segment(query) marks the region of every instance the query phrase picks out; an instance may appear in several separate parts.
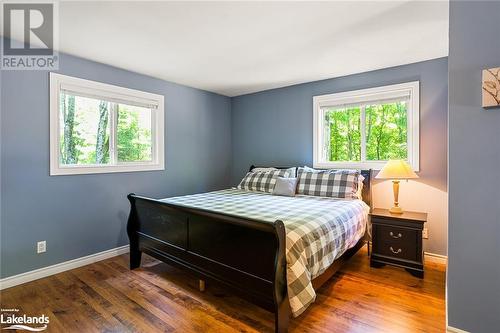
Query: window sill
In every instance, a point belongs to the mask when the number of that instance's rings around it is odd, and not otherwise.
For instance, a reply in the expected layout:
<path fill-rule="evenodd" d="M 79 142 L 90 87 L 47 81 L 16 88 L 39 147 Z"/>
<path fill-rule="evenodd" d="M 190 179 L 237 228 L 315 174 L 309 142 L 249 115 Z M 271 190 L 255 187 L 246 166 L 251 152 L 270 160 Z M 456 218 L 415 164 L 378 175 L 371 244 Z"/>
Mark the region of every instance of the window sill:
<path fill-rule="evenodd" d="M 385 161 L 378 162 L 377 160 L 373 162 L 314 162 L 313 165 L 314 168 L 323 169 L 356 169 L 365 170 L 370 169 L 377 170 L 381 170 L 386 163 Z M 418 166 L 412 165 L 412 169 L 416 172 L 420 171 L 419 170 Z"/>
<path fill-rule="evenodd" d="M 129 165 L 109 166 L 73 166 L 67 167 L 55 166 L 51 166 L 50 176 L 69 175 L 90 174 L 113 173 L 135 172 L 150 171 L 154 171 L 165 170 L 164 164 L 127 164 Z"/>

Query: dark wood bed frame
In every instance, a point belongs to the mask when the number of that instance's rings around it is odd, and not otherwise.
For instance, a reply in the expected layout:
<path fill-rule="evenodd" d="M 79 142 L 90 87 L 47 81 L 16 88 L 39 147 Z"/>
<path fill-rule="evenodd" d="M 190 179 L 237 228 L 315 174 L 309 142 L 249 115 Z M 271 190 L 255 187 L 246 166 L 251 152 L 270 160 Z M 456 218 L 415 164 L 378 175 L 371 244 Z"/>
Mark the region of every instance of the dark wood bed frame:
<path fill-rule="evenodd" d="M 138 196 L 132 193 L 128 195 L 131 206 L 127 227 L 127 231 L 130 241 L 130 268 L 134 269 L 140 266 L 141 256 L 143 252 L 166 263 L 192 272 L 201 279 L 220 283 L 236 294 L 274 313 L 275 317 L 275 332 L 287 332 L 291 313 L 287 294 L 285 228 L 281 220 L 270 223 L 200 209 L 188 208 L 150 198 Z M 339 258 L 321 275 L 311 281 L 316 290 L 334 275 L 344 262 L 357 252 L 365 243 L 365 239 L 361 239 L 354 247 L 347 251 Z M 371 170 L 363 170 L 361 174 L 365 177 L 363 191 L 363 199 L 371 208 Z"/>

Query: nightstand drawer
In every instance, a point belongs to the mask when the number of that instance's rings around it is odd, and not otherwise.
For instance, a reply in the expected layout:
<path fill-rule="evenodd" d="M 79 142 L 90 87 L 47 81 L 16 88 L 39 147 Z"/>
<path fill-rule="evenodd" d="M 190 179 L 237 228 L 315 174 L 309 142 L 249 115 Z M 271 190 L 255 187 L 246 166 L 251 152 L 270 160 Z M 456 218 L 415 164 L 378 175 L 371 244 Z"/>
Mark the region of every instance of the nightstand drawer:
<path fill-rule="evenodd" d="M 404 212 L 401 214 L 391 214 L 389 210 L 376 208 L 371 211 L 372 237 L 372 252 L 370 262 L 371 267 L 379 268 L 385 265 L 391 265 L 404 268 L 413 275 L 422 279 L 424 275 L 422 243 L 422 232 L 424 224 L 427 220 L 427 214 L 416 212 Z"/>
<path fill-rule="evenodd" d="M 374 225 L 375 242 L 373 244 L 373 252 L 382 255 L 397 258 L 413 261 L 418 261 L 417 250 L 418 232 L 416 230 L 385 225 Z"/>

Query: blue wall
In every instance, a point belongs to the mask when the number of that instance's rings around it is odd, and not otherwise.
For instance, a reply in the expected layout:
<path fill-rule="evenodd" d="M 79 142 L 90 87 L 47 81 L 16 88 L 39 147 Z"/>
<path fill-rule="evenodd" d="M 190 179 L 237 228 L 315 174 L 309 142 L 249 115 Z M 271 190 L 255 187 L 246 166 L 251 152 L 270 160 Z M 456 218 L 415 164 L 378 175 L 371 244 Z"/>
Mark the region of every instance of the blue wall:
<path fill-rule="evenodd" d="M 9 276 L 127 244 L 125 229 L 128 206 L 125 196 L 129 191 L 155 197 L 161 197 L 206 191 L 226 187 L 236 183 L 251 164 L 312 165 L 312 96 L 322 94 L 417 80 L 421 81 L 421 181 L 441 190 L 446 190 L 446 145 L 447 59 L 445 58 L 339 78 L 314 82 L 231 98 L 186 87 L 71 56 L 61 55 L 60 73 L 165 95 L 166 114 L 166 171 L 150 172 L 63 176 L 49 177 L 49 116 L 48 73 L 37 71 L 5 71 L 1 73 L 1 260 L 1 277 Z M 34 251 L 38 240 L 47 240 L 47 253 L 38 255 Z M 437 244 L 435 252 L 445 254 L 441 244 L 446 244 L 446 239 L 439 239 L 437 230 L 434 235 Z"/>
<path fill-rule="evenodd" d="M 446 168 L 447 94 L 447 57 L 434 60 L 331 79 L 302 84 L 235 97 L 232 100 L 233 184 L 237 183 L 252 164 L 312 165 L 313 148 L 312 96 L 419 80 L 421 83 L 421 170 L 419 174 L 422 179 L 441 189 L 446 189 L 447 172 Z"/>
<path fill-rule="evenodd" d="M 437 211 L 431 212 L 425 204 L 420 210 L 427 211 L 437 218 L 429 222 L 430 238 L 424 242 L 425 250 L 446 256 L 446 229 L 447 225 L 445 192 L 447 191 L 447 109 L 448 95 L 447 74 L 448 68 L 447 57 L 433 60 L 337 78 L 307 83 L 240 96 L 232 98 L 232 140 L 233 144 L 232 163 L 232 184 L 237 184 L 251 164 L 266 165 L 312 165 L 313 155 L 313 123 L 312 96 L 399 83 L 420 80 L 420 164 L 419 181 L 425 189 L 440 193 L 445 198 L 443 207 L 436 207 Z M 376 193 L 390 197 L 391 193 Z"/>
<path fill-rule="evenodd" d="M 500 164 L 500 107 L 486 110 L 481 107 L 481 77 L 483 68 L 500 67 L 500 27 L 499 23 L 500 1 L 450 1 L 449 93 L 449 255 L 448 278 L 448 321 L 450 326 L 476 333 L 500 332 L 500 179 L 498 175 Z"/>
<path fill-rule="evenodd" d="M 37 71 L 1 71 L 1 271 L 0 277 L 5 277 L 128 244 L 125 229 L 129 206 L 125 196 L 130 192 L 156 197 L 163 197 L 205 191 L 227 187 L 229 183 L 231 146 L 231 125 L 230 98 L 175 84 L 74 57 L 61 54 L 59 73 L 164 95 L 166 116 L 166 171 L 65 176 L 49 176 L 49 76 L 47 72 Z M 47 240 L 47 253 L 36 255 L 36 242 L 40 240 Z"/>

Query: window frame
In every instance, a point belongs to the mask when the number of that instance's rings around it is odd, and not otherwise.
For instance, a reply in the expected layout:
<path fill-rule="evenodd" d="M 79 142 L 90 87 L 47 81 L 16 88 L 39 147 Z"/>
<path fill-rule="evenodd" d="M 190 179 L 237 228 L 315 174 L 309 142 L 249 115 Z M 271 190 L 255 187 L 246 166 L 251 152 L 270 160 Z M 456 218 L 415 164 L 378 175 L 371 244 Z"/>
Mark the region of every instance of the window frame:
<path fill-rule="evenodd" d="M 408 162 L 414 171 L 419 171 L 419 141 L 420 103 L 419 81 L 409 82 L 357 90 L 323 95 L 313 96 L 313 167 L 318 168 L 337 168 L 370 169 L 379 170 L 385 165 L 386 161 L 372 161 L 362 160 L 359 162 L 338 162 L 327 161 L 324 157 L 324 123 L 323 108 L 344 106 L 350 104 L 359 104 L 362 109 L 360 114 L 363 115 L 364 105 L 383 100 L 395 99 L 405 97 L 409 97 L 407 115 L 407 140 Z M 366 150 L 365 116 L 361 116 L 361 141 L 362 151 Z"/>
<path fill-rule="evenodd" d="M 89 174 L 165 170 L 165 154 L 164 149 L 165 131 L 164 96 L 160 95 L 84 79 L 51 72 L 50 77 L 50 176 L 65 175 Z M 119 162 L 115 159 L 110 157 L 114 164 L 62 165 L 60 161 L 60 95 L 62 87 L 70 87 L 75 91 L 79 91 L 83 94 L 122 101 L 125 105 L 127 101 L 133 105 L 152 105 L 156 107 L 151 109 L 151 116 L 152 160 L 141 162 Z M 116 119 L 114 112 L 110 112 L 110 140 L 115 148 Z M 117 149 L 111 149 L 109 153 L 117 155 Z"/>

